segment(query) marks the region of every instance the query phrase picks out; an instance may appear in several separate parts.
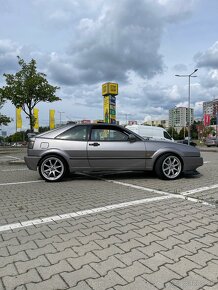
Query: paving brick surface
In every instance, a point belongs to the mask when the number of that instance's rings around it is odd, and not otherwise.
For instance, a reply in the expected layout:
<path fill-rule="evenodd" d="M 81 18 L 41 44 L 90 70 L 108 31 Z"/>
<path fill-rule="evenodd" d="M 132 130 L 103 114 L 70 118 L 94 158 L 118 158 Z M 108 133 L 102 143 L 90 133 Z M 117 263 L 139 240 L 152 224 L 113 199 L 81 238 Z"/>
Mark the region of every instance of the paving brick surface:
<path fill-rule="evenodd" d="M 109 290 L 132 289 L 142 290 L 146 289 L 187 290 L 218 290 L 218 208 L 176 198 L 170 199 L 117 209 L 79 217 L 2 232 L 0 232 L 0 290 L 15 289 L 19 290 L 50 289 Z M 0 183 L 37 180 L 41 182 L 28 185 L 16 185 L 4 186 L 4 190 L 0 190 L 0 225 L 72 212 L 150 197 L 161 196 L 159 194 L 109 182 L 108 179 L 177 194 L 188 190 L 211 185 L 218 180 L 217 164 L 218 156 L 204 153 L 209 162 L 200 168 L 201 176 L 182 178 L 171 182 L 159 180 L 155 176 L 142 173 L 128 173 L 101 176 L 107 181 L 97 179 L 95 175 L 89 177 L 76 174 L 63 182 L 54 184 L 40 181 L 38 173 L 27 170 L 13 171 L 0 171 Z M 218 199 L 217 190 L 212 190 L 196 193 L 192 196 L 206 199 L 210 202 Z M 15 168 L 3 163 L 0 170 Z"/>

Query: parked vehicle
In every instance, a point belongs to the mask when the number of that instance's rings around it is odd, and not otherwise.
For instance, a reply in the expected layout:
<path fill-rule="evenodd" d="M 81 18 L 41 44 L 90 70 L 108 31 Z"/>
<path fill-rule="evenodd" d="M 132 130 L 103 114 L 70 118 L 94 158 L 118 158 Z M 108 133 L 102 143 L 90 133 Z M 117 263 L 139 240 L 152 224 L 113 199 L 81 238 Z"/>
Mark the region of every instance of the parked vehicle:
<path fill-rule="evenodd" d="M 84 171 L 121 171 L 125 170 L 138 171 L 146 170 L 150 171 L 154 170 L 159 178 L 173 180 L 179 177 L 182 172 L 190 171 L 194 170 L 203 164 L 203 160 L 200 156 L 200 151 L 194 147 L 172 142 L 146 140 L 135 133 L 121 126 L 109 124 L 78 124 L 74 125 L 68 125 L 35 136 L 28 142 L 27 156 L 25 156 L 25 161 L 29 169 L 34 170 L 38 170 L 41 177 L 47 181 L 58 181 L 62 179 L 67 172 Z"/>
<path fill-rule="evenodd" d="M 218 147 L 218 137 L 211 137 L 209 138 L 210 137 L 206 138 L 205 143 L 205 144 L 207 147 L 216 146 Z"/>
<path fill-rule="evenodd" d="M 186 139 L 177 141 L 179 143 L 180 143 L 188 145 L 188 139 Z M 195 147 L 197 144 L 198 143 L 196 143 L 191 140 L 190 141 L 189 143 L 190 145 Z"/>
<path fill-rule="evenodd" d="M 174 140 L 164 128 L 154 126 L 138 125 L 129 125 L 125 127 L 146 139 L 157 140 L 170 141 L 174 141 Z"/>

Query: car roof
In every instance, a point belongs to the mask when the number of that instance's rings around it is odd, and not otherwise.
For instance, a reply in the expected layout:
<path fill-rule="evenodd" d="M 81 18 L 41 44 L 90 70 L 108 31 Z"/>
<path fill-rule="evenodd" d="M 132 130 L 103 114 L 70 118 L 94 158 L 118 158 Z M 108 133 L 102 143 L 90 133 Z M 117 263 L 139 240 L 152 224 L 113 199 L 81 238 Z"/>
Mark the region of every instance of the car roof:
<path fill-rule="evenodd" d="M 123 126 L 115 124 L 102 123 L 98 123 L 80 124 L 81 123 L 74 124 L 70 123 L 68 124 L 63 126 L 46 132 L 44 132 L 33 137 L 36 138 L 54 138 L 63 132 L 74 127 L 79 126 L 94 127 L 96 126 L 100 128 L 105 127 L 110 127 L 119 128 L 135 135 L 139 138 L 139 139 L 144 140 L 144 138 L 135 133 L 130 130 L 129 130 Z"/>

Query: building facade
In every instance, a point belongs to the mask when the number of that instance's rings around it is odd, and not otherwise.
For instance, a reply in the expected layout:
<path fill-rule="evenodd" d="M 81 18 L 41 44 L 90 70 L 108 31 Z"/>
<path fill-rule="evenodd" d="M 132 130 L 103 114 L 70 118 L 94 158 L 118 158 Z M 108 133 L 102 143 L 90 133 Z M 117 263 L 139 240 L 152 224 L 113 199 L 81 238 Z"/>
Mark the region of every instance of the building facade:
<path fill-rule="evenodd" d="M 154 126 L 158 126 L 160 125 L 164 127 L 164 128 L 168 128 L 169 126 L 169 121 L 167 120 L 148 120 L 150 121 L 145 121 L 144 124 L 147 125 Z"/>
<path fill-rule="evenodd" d="M 177 130 L 178 133 L 182 128 L 187 127 L 188 127 L 189 121 L 192 125 L 194 121 L 194 112 L 193 108 L 181 107 L 177 107 L 169 110 L 169 127 L 172 127 Z"/>
<path fill-rule="evenodd" d="M 215 117 L 218 112 L 218 99 L 214 99 L 214 100 L 206 102 L 203 102 L 203 115 L 210 115 L 211 117 Z"/>

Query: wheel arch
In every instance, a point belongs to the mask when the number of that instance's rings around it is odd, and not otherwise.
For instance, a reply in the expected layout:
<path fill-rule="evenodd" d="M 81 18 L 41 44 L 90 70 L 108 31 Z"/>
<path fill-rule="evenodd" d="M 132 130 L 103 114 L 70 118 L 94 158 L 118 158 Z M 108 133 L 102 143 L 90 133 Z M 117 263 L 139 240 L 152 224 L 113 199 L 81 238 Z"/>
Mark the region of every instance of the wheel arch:
<path fill-rule="evenodd" d="M 38 162 L 37 167 L 38 167 L 44 158 L 49 156 L 53 156 L 60 157 L 64 161 L 68 171 L 69 169 L 69 163 L 67 162 L 67 158 L 62 154 L 61 154 L 58 152 L 48 152 L 44 154 L 43 154 Z"/>
<path fill-rule="evenodd" d="M 153 164 L 153 168 L 152 168 L 154 171 L 157 162 L 162 156 L 171 154 L 177 157 L 178 157 L 181 162 L 182 170 L 183 172 L 184 165 L 184 161 L 181 155 L 179 154 L 177 153 L 179 152 L 169 151 L 164 151 L 166 152 L 162 152 L 156 156 L 155 160 Z"/>

